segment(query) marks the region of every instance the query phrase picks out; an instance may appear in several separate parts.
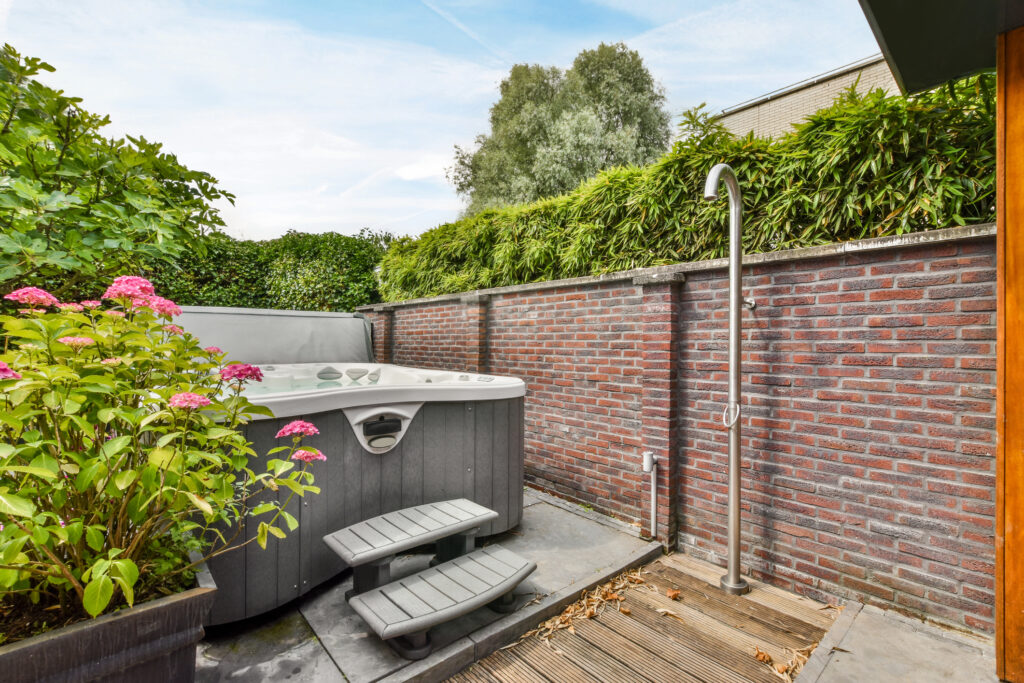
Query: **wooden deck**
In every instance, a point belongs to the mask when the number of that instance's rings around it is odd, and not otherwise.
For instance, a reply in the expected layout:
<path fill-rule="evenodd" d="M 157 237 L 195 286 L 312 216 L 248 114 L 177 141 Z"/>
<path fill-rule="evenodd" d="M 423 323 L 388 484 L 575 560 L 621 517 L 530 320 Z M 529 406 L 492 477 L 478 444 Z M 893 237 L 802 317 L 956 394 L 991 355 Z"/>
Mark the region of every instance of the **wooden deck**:
<path fill-rule="evenodd" d="M 459 683 L 641 681 L 747 682 L 774 683 L 790 679 L 788 673 L 777 674 L 771 667 L 801 660 L 797 652 L 808 653 L 821 639 L 839 613 L 836 609 L 763 583 L 751 581 L 752 591 L 743 597 L 732 596 L 717 588 L 722 569 L 677 553 L 647 565 L 642 576 L 646 583 L 625 592 L 620 608 L 610 601 L 594 618 L 574 618 L 573 629 L 556 630 L 548 642 L 531 636 L 472 665 L 450 679 Z M 669 598 L 669 591 L 680 591 L 675 599 Z"/>

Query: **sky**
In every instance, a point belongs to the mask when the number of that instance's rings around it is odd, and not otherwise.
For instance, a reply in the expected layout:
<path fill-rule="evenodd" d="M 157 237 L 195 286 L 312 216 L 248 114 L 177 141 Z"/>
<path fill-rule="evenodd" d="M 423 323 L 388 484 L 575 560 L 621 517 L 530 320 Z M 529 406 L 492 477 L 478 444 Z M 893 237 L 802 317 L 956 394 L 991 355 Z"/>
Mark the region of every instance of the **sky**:
<path fill-rule="evenodd" d="M 620 41 L 637 51 L 665 90 L 672 115 L 703 102 L 716 111 L 879 52 L 856 0 L 206 0 L 0 0 L 0 39 L 26 55 L 42 58 L 57 69 L 40 80 L 83 99 L 86 110 L 111 116 L 108 136 L 139 135 L 161 142 L 187 166 L 210 173 L 237 198 L 234 206 L 219 204 L 229 235 L 250 239 L 269 239 L 288 231 L 354 233 L 364 227 L 412 236 L 458 217 L 463 202 L 445 178 L 456 145 L 471 146 L 476 135 L 488 132 L 488 110 L 498 97 L 498 85 L 514 63 L 536 63 L 568 68 L 580 50 Z"/>

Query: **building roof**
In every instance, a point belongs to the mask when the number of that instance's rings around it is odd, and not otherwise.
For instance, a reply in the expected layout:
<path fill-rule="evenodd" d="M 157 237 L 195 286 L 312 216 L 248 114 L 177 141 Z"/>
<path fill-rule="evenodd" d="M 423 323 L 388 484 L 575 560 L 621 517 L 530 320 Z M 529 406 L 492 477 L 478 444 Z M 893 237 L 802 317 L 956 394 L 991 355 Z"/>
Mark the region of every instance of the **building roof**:
<path fill-rule="evenodd" d="M 1018 0 L 858 0 L 897 82 L 906 94 L 929 89 L 956 78 L 996 67 L 996 35 L 1024 24 L 1024 4 Z"/>

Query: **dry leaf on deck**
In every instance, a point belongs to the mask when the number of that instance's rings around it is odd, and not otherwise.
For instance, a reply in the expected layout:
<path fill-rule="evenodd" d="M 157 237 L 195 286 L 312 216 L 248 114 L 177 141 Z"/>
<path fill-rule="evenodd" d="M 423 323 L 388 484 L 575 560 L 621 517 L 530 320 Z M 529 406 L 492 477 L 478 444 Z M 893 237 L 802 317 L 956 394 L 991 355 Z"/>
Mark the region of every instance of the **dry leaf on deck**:
<path fill-rule="evenodd" d="M 670 599 L 674 600 L 678 600 L 682 592 L 678 589 L 667 589 L 666 594 Z"/>
<path fill-rule="evenodd" d="M 670 616 L 679 620 L 684 621 L 679 615 L 672 611 L 667 609 L 662 608 L 658 608 L 656 611 L 664 616 Z"/>
<path fill-rule="evenodd" d="M 755 646 L 755 656 L 758 661 L 771 665 L 773 660 L 771 656 L 766 652 Z"/>
<path fill-rule="evenodd" d="M 620 606 L 620 610 L 619 608 L 620 613 L 627 615 L 627 616 L 631 614 L 631 610 L 628 607 Z"/>

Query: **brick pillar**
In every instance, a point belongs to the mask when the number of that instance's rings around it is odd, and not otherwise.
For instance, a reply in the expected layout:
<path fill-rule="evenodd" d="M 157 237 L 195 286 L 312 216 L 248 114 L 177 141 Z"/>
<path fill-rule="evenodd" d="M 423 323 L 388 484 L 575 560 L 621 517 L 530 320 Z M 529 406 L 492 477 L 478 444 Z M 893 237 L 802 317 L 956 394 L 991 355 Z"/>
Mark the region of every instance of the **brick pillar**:
<path fill-rule="evenodd" d="M 677 478 L 679 469 L 680 425 L 677 376 L 681 283 L 686 279 L 683 272 L 660 272 L 635 278 L 633 283 L 642 287 L 642 319 L 643 323 L 642 354 L 643 380 L 641 397 L 642 405 L 642 451 L 651 451 L 657 456 L 657 539 L 670 548 L 675 547 L 678 524 Z M 642 527 L 645 535 L 650 534 L 650 493 L 649 474 L 644 474 L 643 488 Z"/>
<path fill-rule="evenodd" d="M 376 306 L 372 308 L 371 320 L 373 332 L 373 346 L 376 363 L 393 363 L 394 319 L 394 308 L 387 306 Z"/>
<path fill-rule="evenodd" d="M 462 351 L 465 359 L 463 366 L 468 372 L 484 373 L 488 372 L 488 317 L 489 295 L 475 292 L 461 296 L 460 301 L 465 307 L 466 332 L 465 345 Z"/>

